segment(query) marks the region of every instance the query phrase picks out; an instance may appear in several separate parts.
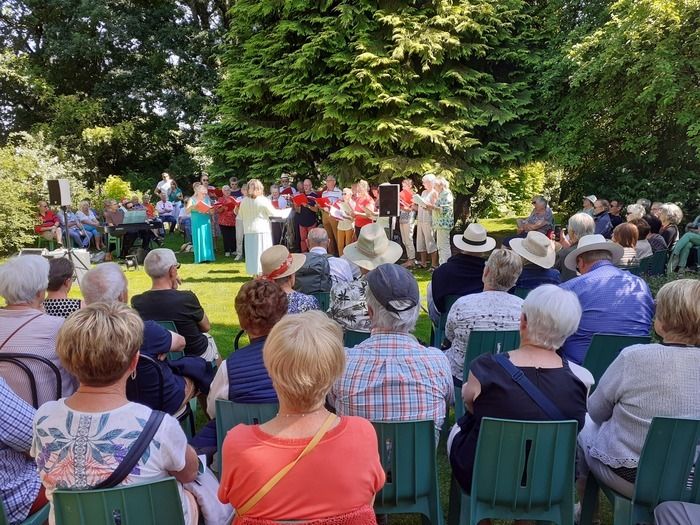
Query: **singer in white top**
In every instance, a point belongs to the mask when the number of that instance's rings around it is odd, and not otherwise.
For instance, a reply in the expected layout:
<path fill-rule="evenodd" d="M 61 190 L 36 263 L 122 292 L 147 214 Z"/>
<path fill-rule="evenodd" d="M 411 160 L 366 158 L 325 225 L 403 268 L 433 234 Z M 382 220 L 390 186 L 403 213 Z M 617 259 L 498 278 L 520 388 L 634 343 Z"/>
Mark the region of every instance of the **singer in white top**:
<path fill-rule="evenodd" d="M 320 196 L 329 200 L 330 206 L 321 208 L 322 214 L 322 223 L 324 228 L 328 235 L 329 241 L 329 245 L 328 249 L 330 253 L 338 254 L 338 221 L 334 219 L 330 216 L 330 207 L 343 198 L 342 190 L 336 186 L 336 180 L 334 176 L 330 175 L 326 178 L 326 186 Z"/>
<path fill-rule="evenodd" d="M 416 221 L 417 230 L 416 237 L 416 250 L 420 256 L 420 264 L 423 268 L 427 266 L 427 254 L 430 254 L 433 269 L 438 266 L 438 256 L 437 245 L 435 240 L 432 222 L 432 209 L 437 198 L 437 194 L 433 188 L 435 177 L 433 174 L 427 173 L 422 179 L 424 190 L 421 194 L 422 205 L 419 200 Z"/>

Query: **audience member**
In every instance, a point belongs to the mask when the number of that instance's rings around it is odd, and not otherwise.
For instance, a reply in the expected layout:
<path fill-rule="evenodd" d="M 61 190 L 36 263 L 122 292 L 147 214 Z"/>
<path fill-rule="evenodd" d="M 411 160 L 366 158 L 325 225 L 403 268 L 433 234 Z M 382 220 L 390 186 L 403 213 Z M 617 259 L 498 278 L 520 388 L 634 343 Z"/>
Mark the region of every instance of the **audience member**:
<path fill-rule="evenodd" d="M 695 247 L 700 245 L 700 214 L 694 220 L 686 225 L 686 232 L 674 246 L 668 265 L 668 273 L 672 272 L 677 268 L 680 274 L 685 272 L 691 250 Z M 696 260 L 696 264 L 700 266 L 700 260 Z"/>
<path fill-rule="evenodd" d="M 88 249 L 93 234 L 85 230 L 70 206 L 67 206 L 64 212 L 58 214 L 59 220 L 62 228 L 66 230 L 75 247 Z"/>
<path fill-rule="evenodd" d="M 700 361 L 697 357 L 700 350 L 700 333 L 697 328 L 700 324 L 700 281 L 682 279 L 665 284 L 657 294 L 657 307 L 654 329 L 664 342 L 629 346 L 623 350 L 601 377 L 598 387 L 589 399 L 587 422 L 578 440 L 585 461 L 579 461 L 580 476 L 579 487 L 583 487 L 589 469 L 600 482 L 628 498 L 633 496 L 638 461 L 653 417 L 700 418 L 700 398 L 697 394 L 697 386 L 700 382 Z"/>
<path fill-rule="evenodd" d="M 51 241 L 55 241 L 59 246 L 63 246 L 63 232 L 60 220 L 56 214 L 49 208 L 48 203 L 44 200 L 40 200 L 37 205 L 38 209 L 37 219 L 38 223 L 34 228 L 36 233 L 40 235 L 45 239 Z"/>
<path fill-rule="evenodd" d="M 502 244 L 506 247 L 510 247 L 510 240 L 514 238 L 522 238 L 526 237 L 527 233 L 531 231 L 536 231 L 546 235 L 549 231 L 553 229 L 554 219 L 553 213 L 546 199 L 542 196 L 535 196 L 532 201 L 533 209 L 529 217 L 525 219 L 517 219 L 517 235 L 505 238 Z"/>
<path fill-rule="evenodd" d="M 577 276 L 576 270 L 571 270 L 566 267 L 564 263 L 566 256 L 577 248 L 579 240 L 583 237 L 594 233 L 595 223 L 591 215 L 584 213 L 576 213 L 569 218 L 568 225 L 568 238 L 562 235 L 562 249 L 556 253 L 556 259 L 553 267 L 560 272 L 560 278 L 563 283 Z"/>
<path fill-rule="evenodd" d="M 434 189 L 435 176 L 430 173 L 426 173 L 422 179 L 422 184 L 424 189 L 420 196 L 422 200 L 426 205 L 418 205 L 416 219 L 416 250 L 419 254 L 421 267 L 426 268 L 428 254 L 431 259 L 431 266 L 434 268 L 438 267 L 438 250 L 433 229 L 432 214 L 432 208 L 437 198 L 437 193 Z"/>
<path fill-rule="evenodd" d="M 155 211 L 158 215 L 159 220 L 163 223 L 169 223 L 169 233 L 172 233 L 177 222 L 175 216 L 173 203 L 168 200 L 168 194 L 164 192 L 161 192 L 160 199 L 155 206 Z"/>
<path fill-rule="evenodd" d="M 584 196 L 582 203 L 582 210 L 580 210 L 580 213 L 586 213 L 594 217 L 595 210 L 594 205 L 598 198 L 594 195 Z"/>
<path fill-rule="evenodd" d="M 309 249 L 304 264 L 296 273 L 295 289 L 303 293 L 310 294 L 322 292 L 329 292 L 332 286 L 338 283 L 349 282 L 353 280 L 352 270 L 345 259 L 334 257 L 328 255 L 329 238 L 325 228 L 315 228 L 310 230 L 307 238 Z"/>
<path fill-rule="evenodd" d="M 445 301 L 449 295 L 462 296 L 481 292 L 483 288 L 482 278 L 485 260 L 483 256 L 492 250 L 496 245 L 496 241 L 487 235 L 487 232 L 481 224 L 473 223 L 468 225 L 463 234 L 453 236 L 453 243 L 459 252 L 449 258 L 447 262 L 434 271 L 427 292 L 429 313 L 432 320 L 437 321 L 441 313 L 446 311 Z"/>
<path fill-rule="evenodd" d="M 520 288 L 531 290 L 543 284 L 560 284 L 560 272 L 553 268 L 555 257 L 553 242 L 545 235 L 536 231 L 530 231 L 524 239 L 520 238 L 512 239 L 510 245 L 513 250 L 525 260 L 521 273 L 515 285 Z"/>
<path fill-rule="evenodd" d="M 636 226 L 638 234 L 638 239 L 635 248 L 636 258 L 640 261 L 645 258 L 652 256 L 653 252 L 652 248 L 647 238 L 650 232 L 649 224 L 643 219 L 634 219 L 628 223 Z"/>
<path fill-rule="evenodd" d="M 668 245 L 663 236 L 659 233 L 662 225 L 660 220 L 655 216 L 650 214 L 644 215 L 644 220 L 650 225 L 650 232 L 647 237 L 647 239 L 654 253 L 668 249 Z"/>
<path fill-rule="evenodd" d="M 659 218 L 660 220 L 659 214 L 660 216 L 661 207 L 662 207 L 664 203 L 656 201 L 651 204 L 650 211 L 651 215 L 652 215 Z"/>
<path fill-rule="evenodd" d="M 36 465 L 29 456 L 32 442 L 32 425 L 35 413 L 35 409 L 11 390 L 4 379 L 0 378 L 0 436 L 0 500 L 9 525 L 18 525 L 23 523 L 28 516 L 39 510 L 48 503 L 36 469 Z"/>
<path fill-rule="evenodd" d="M 447 318 L 445 334 L 451 345 L 445 353 L 450 362 L 455 385 L 461 386 L 463 379 L 463 368 L 470 335 L 473 330 L 488 330 L 495 331 L 518 330 L 523 300 L 519 297 L 507 293 L 515 284 L 523 268 L 520 256 L 508 249 L 496 249 L 490 255 L 482 272 L 483 292 L 471 294 L 460 298 L 451 308 Z"/>
<path fill-rule="evenodd" d="M 631 204 L 627 206 L 626 221 L 629 222 L 635 220 L 641 219 L 645 217 L 646 213 L 644 206 L 640 204 Z"/>
<path fill-rule="evenodd" d="M 89 200 L 82 200 L 79 204 L 79 208 L 75 215 L 81 224 L 84 230 L 88 231 L 91 235 L 95 242 L 95 247 L 98 251 L 102 249 L 102 235 L 98 229 L 100 223 L 94 211 L 90 209 Z"/>
<path fill-rule="evenodd" d="M 31 455 L 35 457 L 40 477 L 50 502 L 56 489 L 89 489 L 98 485 L 109 477 L 144 430 L 144 422 L 151 419 L 155 413 L 145 406 L 129 402 L 125 394 L 127 380 L 137 367 L 139 349 L 142 344 L 143 324 L 137 313 L 122 303 L 96 303 L 79 310 L 66 320 L 58 336 L 57 351 L 64 366 L 80 380 L 80 386 L 70 397 L 46 403 L 36 413 Z M 197 477 L 198 459 L 194 450 L 188 446 L 186 437 L 176 418 L 160 413 L 163 417 L 145 454 L 119 484 L 126 485 L 158 480 L 172 475 L 181 483 L 193 481 Z M 198 523 L 198 507 L 192 495 L 179 486 L 185 524 Z"/>
<path fill-rule="evenodd" d="M 657 506 L 654 510 L 654 517 L 656 525 L 694 525 L 700 522 L 700 504 L 677 501 L 665 501 Z"/>
<path fill-rule="evenodd" d="M 617 200 L 611 200 L 609 206 L 609 215 L 611 223 L 612 223 L 613 229 L 621 223 L 625 222 L 625 218 L 622 217 L 621 214 L 623 208 L 623 204 Z"/>
<path fill-rule="evenodd" d="M 577 374 L 590 380 L 590 374 L 579 368 L 574 371 L 567 360 L 556 353 L 566 338 L 576 331 L 581 315 L 581 308 L 575 295 L 552 285 L 544 285 L 532 291 L 524 301 L 520 322 L 520 346 L 517 350 L 495 355 L 488 353 L 481 355 L 472 362 L 467 382 L 463 386 L 461 394 L 468 413 L 457 422 L 459 430 L 452 441 L 449 453 L 453 474 L 465 492 L 471 493 L 472 473 L 481 421 L 484 417 L 536 421 L 548 421 L 552 419 L 577 420 L 579 429 L 583 427 L 586 411 L 587 386 Z M 554 418 L 548 414 L 532 399 L 523 386 L 514 380 L 512 374 L 518 371 L 534 389 L 551 402 L 558 411 L 560 417 Z"/>
<path fill-rule="evenodd" d="M 621 224 L 613 230 L 612 241 L 623 248 L 623 253 L 618 263 L 621 266 L 626 266 L 637 265 L 639 261 L 637 257 L 636 249 L 639 233 L 636 226 L 632 222 Z"/>
<path fill-rule="evenodd" d="M 275 282 L 286 293 L 288 304 L 287 314 L 295 314 L 307 311 L 320 309 L 320 305 L 316 297 L 299 292 L 294 290 L 295 274 L 303 265 L 309 254 L 291 254 L 285 246 L 277 245 L 269 248 L 262 253 L 260 260 L 262 268 L 262 278 Z"/>
<path fill-rule="evenodd" d="M 578 270 L 581 276 L 561 284 L 562 288 L 573 292 L 578 296 L 583 312 L 577 331 L 567 339 L 562 347 L 563 355 L 572 362 L 582 364 L 594 333 L 599 333 L 641 336 L 649 334 L 654 310 L 654 302 L 646 282 L 641 278 L 614 266 L 624 254 L 621 245 L 606 241 L 601 235 L 593 234 L 580 239 L 577 249 L 566 256 L 565 265 L 571 270 Z"/>
<path fill-rule="evenodd" d="M 595 223 L 595 231 L 594 233 L 602 235 L 607 239 L 611 239 L 613 227 L 609 214 L 609 204 L 607 200 L 601 199 L 596 199 L 594 206 L 594 212 L 593 216 Z"/>
<path fill-rule="evenodd" d="M 443 177 L 437 177 L 434 184 L 437 197 L 432 212 L 433 225 L 436 235 L 436 240 L 439 256 L 439 265 L 445 264 L 451 256 L 450 233 L 454 225 L 454 197 L 449 187 L 449 182 Z"/>
<path fill-rule="evenodd" d="M 370 337 L 352 348 L 346 349 L 347 363 L 344 373 L 333 386 L 328 399 L 339 415 L 356 415 L 374 421 L 399 421 L 430 420 L 434 422 L 437 436 L 445 416 L 446 403 L 453 401 L 453 382 L 448 359 L 439 349 L 423 347 L 410 333 L 414 330 L 420 310 L 420 296 L 417 282 L 409 270 L 395 264 L 380 264 L 366 275 L 366 299 L 372 332 Z"/>
<path fill-rule="evenodd" d="M 394 263 L 400 259 L 403 250 L 400 245 L 388 239 L 384 230 L 379 224 L 370 224 L 363 227 L 356 242 L 345 247 L 344 257 L 359 267 L 361 272 L 361 278 L 345 283 L 339 283 L 332 287 L 331 291 L 329 315 L 345 330 L 350 330 L 364 332 L 370 332 L 370 320 L 365 297 L 367 286 L 366 274 L 378 266 L 385 263 Z"/>
<path fill-rule="evenodd" d="M 144 261 L 144 268 L 152 283 L 151 289 L 132 298 L 132 305 L 144 320 L 163 321 L 171 321 L 175 324 L 178 333 L 185 338 L 186 344 L 184 351 L 186 355 L 199 356 L 209 362 L 215 362 L 219 357 L 215 341 L 208 333 L 210 329 L 210 322 L 197 297 L 192 291 L 178 289 L 181 283 L 178 273 L 179 264 L 172 250 L 160 247 L 149 252 Z"/>
<path fill-rule="evenodd" d="M 676 204 L 671 203 L 667 203 L 660 206 L 657 216 L 661 222 L 661 228 L 659 232 L 666 242 L 666 243 L 670 250 L 679 238 L 679 232 L 678 225 L 683 218 L 683 214 L 681 210 Z"/>
<path fill-rule="evenodd" d="M 0 293 L 7 305 L 0 309 L 0 352 L 5 353 L 14 353 L 36 355 L 47 359 L 59 368 L 62 382 L 62 395 L 70 395 L 75 389 L 78 383 L 61 365 L 56 354 L 56 336 L 65 319 L 48 315 L 43 312 L 42 305 L 48 284 L 49 263 L 44 257 L 33 255 L 26 255 L 8 259 L 4 264 L 0 265 Z M 47 367 L 27 363 L 36 380 L 38 404 L 55 399 L 56 394 L 55 375 Z M 28 403 L 33 404 L 29 382 L 23 374 L 19 374 L 17 368 L 13 365 L 2 362 L 0 366 L 0 375 L 17 394 Z"/>
<path fill-rule="evenodd" d="M 236 523 L 258 523 L 262 520 L 281 521 L 315 521 L 319 523 L 369 523 L 375 520 L 372 507 L 375 495 L 383 486 L 385 478 L 379 459 L 376 433 L 370 423 L 358 417 L 331 414 L 324 406 L 326 395 L 334 382 L 343 372 L 345 361 L 342 344 L 342 334 L 337 324 L 320 312 L 306 312 L 296 317 L 288 316 L 279 321 L 270 332 L 263 350 L 263 359 L 279 399 L 279 411 L 276 417 L 261 425 L 238 425 L 228 432 L 222 448 L 223 469 L 219 491 L 219 500 L 233 504 L 237 512 Z M 257 501 L 254 497 L 266 483 L 282 469 L 301 456 L 305 456 L 270 491 L 266 497 Z"/>
<path fill-rule="evenodd" d="M 636 204 L 641 206 L 644 209 L 643 214 L 650 214 L 651 208 L 651 201 L 645 198 L 641 198 L 637 199 Z"/>
<path fill-rule="evenodd" d="M 47 293 L 42 305 L 45 313 L 51 316 L 67 318 L 74 311 L 81 308 L 81 300 L 67 298 L 75 278 L 75 272 L 74 265 L 68 257 L 57 257 L 49 260 L 49 269 Z"/>

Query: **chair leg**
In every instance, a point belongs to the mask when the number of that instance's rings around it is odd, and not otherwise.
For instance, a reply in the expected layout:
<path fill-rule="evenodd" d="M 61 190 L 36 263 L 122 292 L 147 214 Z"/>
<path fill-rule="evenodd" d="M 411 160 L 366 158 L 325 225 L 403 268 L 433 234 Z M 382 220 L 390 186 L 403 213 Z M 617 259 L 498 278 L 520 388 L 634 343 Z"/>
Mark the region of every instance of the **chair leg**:
<path fill-rule="evenodd" d="M 589 473 L 587 478 L 583 500 L 581 502 L 581 515 L 579 525 L 592 525 L 598 502 L 599 487 L 597 481 L 592 473 Z"/>
<path fill-rule="evenodd" d="M 462 496 L 462 491 L 453 475 L 451 477 L 449 498 L 448 517 L 448 525 L 460 525 L 460 520 Z"/>

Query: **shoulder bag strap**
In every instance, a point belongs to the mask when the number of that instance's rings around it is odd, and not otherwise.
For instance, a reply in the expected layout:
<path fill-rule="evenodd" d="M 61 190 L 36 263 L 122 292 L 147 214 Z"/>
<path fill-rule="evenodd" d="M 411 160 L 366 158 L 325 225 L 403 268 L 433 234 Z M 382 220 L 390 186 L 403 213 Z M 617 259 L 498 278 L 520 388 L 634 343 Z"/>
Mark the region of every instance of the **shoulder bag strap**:
<path fill-rule="evenodd" d="M 35 319 L 43 315 L 42 313 L 39 313 L 29 319 L 23 323 L 8 336 L 0 345 L 0 350 L 4 347 L 9 340 L 23 328 Z"/>
<path fill-rule="evenodd" d="M 512 378 L 528 395 L 539 407 L 547 416 L 551 420 L 568 420 L 547 396 L 529 380 L 521 370 L 513 364 L 505 354 L 502 353 L 495 356 L 496 362 L 509 373 Z"/>
<path fill-rule="evenodd" d="M 135 441 L 133 442 L 124 458 L 110 476 L 94 487 L 96 489 L 113 488 L 120 484 L 131 472 L 149 446 L 165 415 L 162 411 L 153 410 L 141 433 Z"/>
<path fill-rule="evenodd" d="M 278 482 L 282 480 L 287 473 L 299 462 L 299 460 L 313 450 L 338 417 L 331 412 L 321 427 L 312 439 L 302 451 L 297 458 L 288 464 L 279 471 L 248 500 L 240 507 L 236 511 L 237 516 L 242 516 L 252 509 Z"/>

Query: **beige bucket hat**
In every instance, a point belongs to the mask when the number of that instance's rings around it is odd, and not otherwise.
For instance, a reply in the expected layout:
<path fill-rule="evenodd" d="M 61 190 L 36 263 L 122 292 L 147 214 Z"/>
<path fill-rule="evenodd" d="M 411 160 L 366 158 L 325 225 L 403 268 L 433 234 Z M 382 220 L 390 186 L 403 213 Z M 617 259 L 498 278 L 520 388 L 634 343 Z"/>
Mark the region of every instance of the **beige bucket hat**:
<path fill-rule="evenodd" d="M 357 241 L 346 246 L 343 253 L 345 257 L 357 265 L 367 270 L 372 270 L 378 266 L 385 263 L 394 263 L 401 257 L 403 250 L 399 244 L 388 239 L 383 227 L 376 223 L 372 223 L 361 228 L 359 237 Z"/>

